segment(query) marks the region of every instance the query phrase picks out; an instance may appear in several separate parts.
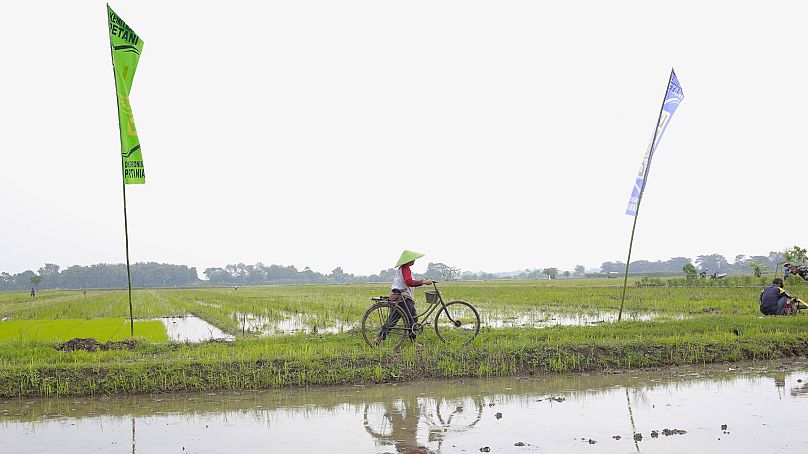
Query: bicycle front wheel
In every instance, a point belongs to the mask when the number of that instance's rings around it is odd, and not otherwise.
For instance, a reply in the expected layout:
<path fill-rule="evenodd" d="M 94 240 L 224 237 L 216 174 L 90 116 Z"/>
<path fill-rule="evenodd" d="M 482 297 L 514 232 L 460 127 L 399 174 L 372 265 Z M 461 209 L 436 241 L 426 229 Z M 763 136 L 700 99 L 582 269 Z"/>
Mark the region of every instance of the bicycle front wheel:
<path fill-rule="evenodd" d="M 455 345 L 462 345 L 470 343 L 479 332 L 480 326 L 480 321 L 478 311 L 470 304 L 463 301 L 451 301 L 439 310 L 435 320 L 435 330 L 438 337 L 445 343 Z"/>
<path fill-rule="evenodd" d="M 361 322 L 361 331 L 363 338 L 368 345 L 373 348 L 382 347 L 389 347 L 394 348 L 399 346 L 402 342 L 411 333 L 409 319 L 400 306 L 394 303 L 384 302 L 380 302 L 372 305 L 365 313 Z"/>

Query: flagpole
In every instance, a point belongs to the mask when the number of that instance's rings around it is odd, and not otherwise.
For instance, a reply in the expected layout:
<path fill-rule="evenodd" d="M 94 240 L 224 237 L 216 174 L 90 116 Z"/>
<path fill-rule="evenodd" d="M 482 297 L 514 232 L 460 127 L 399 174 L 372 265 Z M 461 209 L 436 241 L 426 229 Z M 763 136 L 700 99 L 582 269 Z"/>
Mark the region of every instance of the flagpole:
<path fill-rule="evenodd" d="M 123 167 L 123 160 L 122 163 L 122 172 L 123 206 L 125 234 L 126 267 L 127 271 L 128 298 L 130 321 L 130 336 L 134 338 L 133 317 L 131 278 L 129 252 L 128 225 L 126 197 L 125 171 Z M 118 114 L 119 134 L 120 146 L 119 150 L 123 149 L 123 140 L 120 119 L 120 108 L 118 96 L 117 77 L 112 46 L 110 41 L 110 53 L 112 62 L 113 72 L 116 90 L 116 107 Z M 109 6 L 107 3 L 107 16 L 109 16 Z"/>
<path fill-rule="evenodd" d="M 636 209 L 634 215 L 634 219 L 626 264 L 621 302 L 618 317 L 618 322 L 621 321 L 625 301 L 630 261 L 633 244 L 639 211 L 647 180 L 647 178 L 656 143 L 656 139 L 659 131 L 659 124 L 673 75 L 673 68 L 669 77 L 669 82 L 666 87 L 656 125 L 648 156 L 648 160 L 645 164 L 642 186 L 640 189 Z"/>
<path fill-rule="evenodd" d="M 129 250 L 128 227 L 126 197 L 125 182 L 122 184 L 123 188 L 123 204 L 124 218 L 125 236 L 126 258 L 127 277 L 128 287 L 128 298 L 130 318 L 130 336 L 134 338 L 133 317 L 132 294 L 130 265 Z"/>

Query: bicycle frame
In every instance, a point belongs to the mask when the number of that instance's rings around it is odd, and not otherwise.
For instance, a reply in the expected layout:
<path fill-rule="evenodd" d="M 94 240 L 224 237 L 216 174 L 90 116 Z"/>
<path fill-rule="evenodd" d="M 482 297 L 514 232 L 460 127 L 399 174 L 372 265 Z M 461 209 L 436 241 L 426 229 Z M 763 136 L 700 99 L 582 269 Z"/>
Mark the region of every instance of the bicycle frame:
<path fill-rule="evenodd" d="M 437 297 L 436 301 L 430 304 L 428 308 L 424 312 L 420 314 L 416 314 L 416 318 L 423 319 L 430 317 L 435 310 L 440 306 L 445 308 L 446 306 L 439 289 L 437 287 L 436 282 L 433 282 L 433 287 L 436 291 Z M 456 321 L 452 319 L 451 315 L 448 310 L 445 310 L 447 316 L 452 323 Z M 405 313 L 409 318 L 409 313 L 405 309 Z"/>

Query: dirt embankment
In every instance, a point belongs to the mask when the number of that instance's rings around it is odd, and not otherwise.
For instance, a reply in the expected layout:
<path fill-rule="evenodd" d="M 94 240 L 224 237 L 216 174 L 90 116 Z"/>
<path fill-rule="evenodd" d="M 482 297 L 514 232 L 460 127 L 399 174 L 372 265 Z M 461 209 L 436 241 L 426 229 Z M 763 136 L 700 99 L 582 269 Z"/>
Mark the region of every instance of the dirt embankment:
<path fill-rule="evenodd" d="M 82 350 L 93 352 L 99 350 L 105 351 L 108 350 L 134 350 L 138 344 L 135 340 L 109 341 L 102 343 L 98 342 L 95 338 L 75 338 L 63 343 L 56 347 L 57 350 L 67 352 Z"/>

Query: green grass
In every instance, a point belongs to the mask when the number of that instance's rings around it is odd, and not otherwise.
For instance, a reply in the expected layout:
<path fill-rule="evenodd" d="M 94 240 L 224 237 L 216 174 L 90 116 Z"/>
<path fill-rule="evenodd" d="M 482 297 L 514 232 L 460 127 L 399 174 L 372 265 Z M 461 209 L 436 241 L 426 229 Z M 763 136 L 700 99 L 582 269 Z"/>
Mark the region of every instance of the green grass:
<path fill-rule="evenodd" d="M 591 371 L 622 371 L 645 367 L 747 360 L 767 360 L 808 354 L 808 317 L 739 317 L 711 316 L 687 320 L 656 322 L 631 322 L 592 327 L 557 327 L 545 329 L 503 329 L 483 331 L 470 346 L 448 347 L 430 338 L 424 339 L 427 347 L 416 349 L 409 345 L 398 351 L 369 349 L 352 333 L 329 335 L 300 335 L 244 339 L 229 343 L 177 344 L 141 344 L 134 350 L 59 352 L 47 343 L 0 344 L 0 397 L 224 390 L 397 381 L 427 378 L 501 376 Z"/>
<path fill-rule="evenodd" d="M 292 318 L 304 318 L 309 327 L 322 327 L 356 323 L 370 303 L 369 298 L 388 293 L 389 284 L 367 284 L 363 285 L 320 285 L 217 288 L 134 290 L 133 295 L 134 317 L 148 318 L 194 314 L 228 333 L 239 336 L 243 335 L 240 315 L 248 314 L 264 318 L 270 324 Z M 568 314 L 610 312 L 619 310 L 622 291 L 616 279 L 571 279 L 555 281 L 504 281 L 441 283 L 441 290 L 447 300 L 458 299 L 471 302 L 479 309 L 483 318 L 508 318 L 531 311 L 555 312 Z M 628 289 L 625 313 L 652 313 L 667 317 L 695 316 L 705 314 L 738 315 L 758 315 L 757 302 L 760 286 L 743 287 L 641 287 Z M 128 317 L 129 311 L 126 290 L 88 291 L 86 297 L 79 291 L 41 291 L 34 301 L 22 292 L 0 292 L 0 319 L 8 316 L 11 320 L 40 319 L 82 319 Z M 808 286 L 795 282 L 788 284 L 797 295 L 808 296 Z M 425 308 L 423 295 L 420 291 L 417 295 L 418 308 Z"/>
<path fill-rule="evenodd" d="M 151 341 L 138 343 L 134 350 L 60 352 L 55 349 L 54 332 L 67 337 L 95 337 L 101 341 L 126 337 L 128 309 L 126 291 L 88 291 L 86 296 L 74 291 L 43 291 L 34 300 L 20 292 L 0 292 L 0 318 L 11 318 L 0 323 L 0 397 L 244 389 L 410 380 L 415 378 L 478 377 L 592 371 L 618 371 L 654 366 L 781 358 L 808 355 L 808 317 L 760 317 L 757 301 L 761 287 L 629 287 L 625 313 L 653 313 L 661 316 L 653 321 L 628 321 L 590 326 L 484 329 L 468 347 L 452 348 L 441 344 L 430 328 L 419 338 L 427 347 L 416 349 L 408 346 L 399 351 L 369 349 L 355 330 L 340 334 L 261 337 L 241 332 L 237 314 L 255 314 L 276 321 L 305 315 L 306 322 L 322 327 L 338 322 L 358 322 L 373 296 L 387 294 L 388 284 L 361 285 L 273 286 L 242 288 L 212 288 L 137 290 L 133 293 L 135 317 L 142 318 L 194 314 L 238 337 L 234 343 L 168 344 L 160 322 L 140 322 L 135 334 Z M 445 298 L 471 301 L 485 318 L 506 317 L 536 311 L 571 314 L 617 311 L 622 289 L 610 279 L 565 281 L 560 285 L 547 281 L 463 282 L 440 284 Z M 790 281 L 789 291 L 808 297 L 808 285 Z M 419 308 L 424 309 L 423 294 L 417 295 Z M 74 327 L 83 331 L 74 335 Z"/>
<path fill-rule="evenodd" d="M 130 336 L 130 323 L 126 319 L 111 319 L 75 320 L 71 319 L 55 320 L 17 320 L 0 322 L 0 342 L 26 342 L 35 341 L 54 342 L 65 341 L 75 338 L 94 338 L 101 343 L 111 340 L 122 340 Z M 168 338 L 165 328 L 160 321 L 137 321 L 135 325 L 137 336 L 153 342 L 166 342 Z"/>

